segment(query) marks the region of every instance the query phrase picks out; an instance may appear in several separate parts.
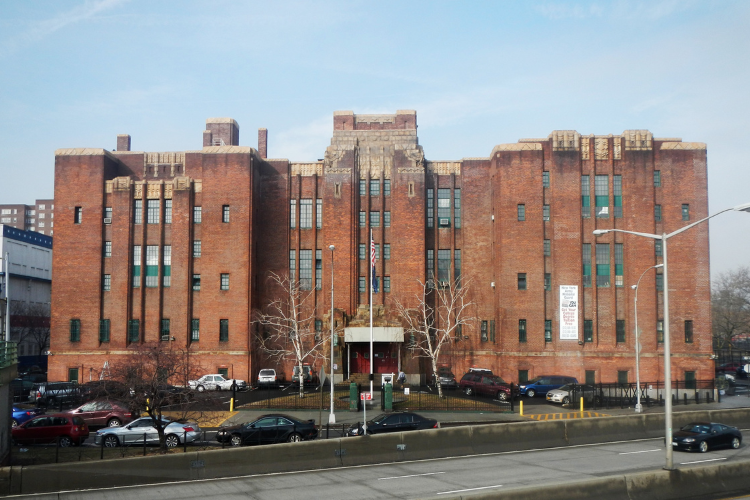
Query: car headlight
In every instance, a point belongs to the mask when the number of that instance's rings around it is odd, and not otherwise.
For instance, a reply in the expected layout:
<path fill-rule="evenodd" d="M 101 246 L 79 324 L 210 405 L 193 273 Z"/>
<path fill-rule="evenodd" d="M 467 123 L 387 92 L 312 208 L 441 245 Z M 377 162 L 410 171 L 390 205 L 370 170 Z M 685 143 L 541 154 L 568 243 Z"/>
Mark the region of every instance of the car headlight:
<path fill-rule="evenodd" d="M 524 389 L 526 388 L 526 385 L 520 385 L 519 388 Z"/>
<path fill-rule="evenodd" d="M 688 443 L 695 442 L 695 438 L 684 438 L 683 441 L 684 442 Z"/>

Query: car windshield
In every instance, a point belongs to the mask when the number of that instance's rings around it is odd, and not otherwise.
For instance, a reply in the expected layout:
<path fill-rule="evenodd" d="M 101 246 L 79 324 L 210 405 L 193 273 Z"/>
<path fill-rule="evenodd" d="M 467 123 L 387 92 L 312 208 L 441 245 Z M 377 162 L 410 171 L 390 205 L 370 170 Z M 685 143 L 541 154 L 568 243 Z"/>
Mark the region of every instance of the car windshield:
<path fill-rule="evenodd" d="M 259 375 L 262 376 L 272 376 L 275 374 L 274 370 L 268 369 L 264 369 L 260 371 Z"/>
<path fill-rule="evenodd" d="M 572 390 L 574 386 L 571 384 L 566 384 L 560 387 L 559 388 L 560 391 L 570 391 Z"/>
<path fill-rule="evenodd" d="M 380 414 L 371 420 L 372 423 L 379 424 L 389 416 L 388 414 Z"/>
<path fill-rule="evenodd" d="M 710 429 L 710 426 L 706 424 L 700 424 L 692 423 L 682 427 L 680 430 L 682 431 L 700 433 L 708 433 Z"/>
<path fill-rule="evenodd" d="M 491 377 L 486 377 L 491 380 L 496 384 L 505 384 L 504 380 L 501 377 L 497 376 L 489 376 Z"/>
<path fill-rule="evenodd" d="M 542 377 L 536 377 L 525 383 L 528 384 L 533 384 L 538 382 Z"/>

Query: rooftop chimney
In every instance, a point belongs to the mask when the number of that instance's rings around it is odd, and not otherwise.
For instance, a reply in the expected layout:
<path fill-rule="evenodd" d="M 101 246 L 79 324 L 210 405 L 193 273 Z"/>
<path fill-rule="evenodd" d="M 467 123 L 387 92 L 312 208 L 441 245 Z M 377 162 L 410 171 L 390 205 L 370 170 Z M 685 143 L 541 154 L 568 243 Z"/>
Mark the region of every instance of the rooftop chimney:
<path fill-rule="evenodd" d="M 267 158 L 267 146 L 268 132 L 266 128 L 260 128 L 258 131 L 258 152 L 261 158 Z"/>
<path fill-rule="evenodd" d="M 239 145 L 239 125 L 233 118 L 210 118 L 206 120 L 206 131 L 211 132 L 211 145 L 216 146 L 226 145 L 237 146 Z M 204 132 L 204 145 L 205 147 L 206 136 L 206 132 Z"/>
<path fill-rule="evenodd" d="M 131 151 L 131 136 L 128 134 L 117 134 L 117 151 Z"/>

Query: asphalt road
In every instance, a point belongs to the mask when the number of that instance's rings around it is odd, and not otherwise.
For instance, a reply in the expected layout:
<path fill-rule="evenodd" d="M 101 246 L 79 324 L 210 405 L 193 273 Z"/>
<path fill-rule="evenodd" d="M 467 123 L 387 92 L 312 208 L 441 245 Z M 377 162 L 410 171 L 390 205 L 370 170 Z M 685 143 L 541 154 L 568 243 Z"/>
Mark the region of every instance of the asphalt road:
<path fill-rule="evenodd" d="M 563 448 L 501 453 L 457 458 L 429 460 L 370 466 L 346 467 L 320 471 L 274 474 L 115 489 L 41 495 L 34 498 L 85 499 L 112 499 L 135 498 L 144 500 L 221 498 L 225 500 L 236 499 L 271 500 L 310 498 L 325 498 L 329 500 L 374 499 L 407 499 L 446 495 L 450 496 L 536 485 L 550 485 L 581 481 L 609 475 L 633 473 L 662 469 L 664 462 L 664 448 L 659 438 L 632 442 L 618 442 Z M 675 465 L 679 468 L 750 458 L 750 445 L 744 444 L 737 450 L 717 450 L 702 454 L 675 451 Z"/>

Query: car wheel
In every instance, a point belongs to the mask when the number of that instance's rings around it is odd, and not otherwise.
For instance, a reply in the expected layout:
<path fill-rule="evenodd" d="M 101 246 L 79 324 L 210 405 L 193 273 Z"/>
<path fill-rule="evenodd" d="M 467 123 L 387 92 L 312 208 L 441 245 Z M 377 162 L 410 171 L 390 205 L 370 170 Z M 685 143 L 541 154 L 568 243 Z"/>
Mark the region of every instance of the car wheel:
<path fill-rule="evenodd" d="M 734 439 L 733 437 L 731 444 L 732 448 L 737 449 L 740 447 L 740 439 L 736 437 Z"/>
<path fill-rule="evenodd" d="M 113 448 L 118 446 L 119 442 L 118 437 L 111 435 L 104 437 L 104 446 L 108 448 Z"/>
<path fill-rule="evenodd" d="M 200 385 L 198 385 L 196 389 L 197 389 L 198 392 L 204 392 L 205 390 L 204 386 Z"/>
<path fill-rule="evenodd" d="M 534 389 L 529 389 L 526 394 L 527 394 L 528 397 L 532 398 L 534 397 L 536 393 Z"/>
<path fill-rule="evenodd" d="M 570 398 L 567 396 L 562 399 L 562 404 L 569 404 L 570 402 Z"/>
<path fill-rule="evenodd" d="M 296 433 L 293 433 L 288 437 L 287 442 L 300 442 L 302 439 L 300 435 Z"/>
<path fill-rule="evenodd" d="M 241 436 L 237 434 L 233 434 L 230 438 L 230 445 L 234 447 L 241 446 L 242 443 Z"/>
<path fill-rule="evenodd" d="M 70 437 L 66 436 L 62 436 L 60 437 L 59 438 L 59 446 L 65 448 L 69 447 L 73 445 L 73 443 Z"/>
<path fill-rule="evenodd" d="M 172 434 L 166 436 L 165 441 L 167 449 L 168 448 L 173 448 L 179 445 L 180 443 L 179 439 L 176 435 Z"/>
<path fill-rule="evenodd" d="M 121 420 L 117 418 L 112 418 L 107 422 L 107 426 L 110 427 L 120 427 L 122 424 Z"/>
<path fill-rule="evenodd" d="M 708 451 L 708 444 L 705 442 L 707 441 L 701 441 L 699 445 L 699 451 L 702 453 L 704 453 Z"/>
<path fill-rule="evenodd" d="M 473 395 L 473 389 L 470 387 L 466 387 L 464 391 L 467 396 L 469 396 Z"/>
<path fill-rule="evenodd" d="M 16 428 L 19 424 L 17 420 L 16 419 L 12 419 L 12 428 Z"/>
<path fill-rule="evenodd" d="M 501 391 L 498 391 L 497 395 L 497 399 L 501 401 L 506 401 L 508 400 L 508 396 L 505 392 Z"/>

